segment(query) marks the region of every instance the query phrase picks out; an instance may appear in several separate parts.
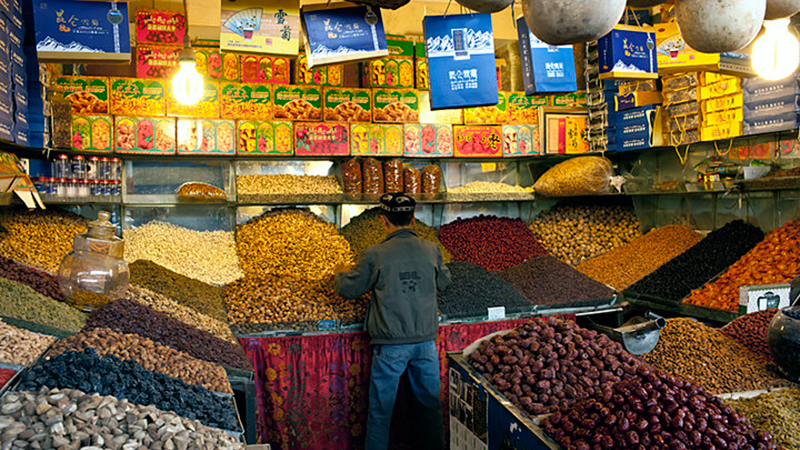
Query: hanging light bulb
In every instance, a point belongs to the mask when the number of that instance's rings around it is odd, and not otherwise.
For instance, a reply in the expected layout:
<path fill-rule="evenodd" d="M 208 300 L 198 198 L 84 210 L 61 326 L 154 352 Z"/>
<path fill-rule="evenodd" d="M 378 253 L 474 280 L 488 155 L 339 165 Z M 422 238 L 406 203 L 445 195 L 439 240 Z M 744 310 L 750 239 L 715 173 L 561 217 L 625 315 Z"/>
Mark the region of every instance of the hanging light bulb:
<path fill-rule="evenodd" d="M 174 76 L 172 80 L 172 94 L 177 102 L 182 104 L 189 105 L 198 103 L 202 97 L 204 92 L 204 81 L 202 76 L 197 72 L 194 54 L 191 49 L 185 48 L 180 53 L 179 70 Z"/>
<path fill-rule="evenodd" d="M 768 80 L 780 80 L 793 74 L 800 64 L 800 43 L 795 35 L 789 30 L 790 18 L 763 22 L 766 29 L 764 34 L 756 40 L 753 46 L 752 59 L 752 66 L 756 73 L 761 77 Z"/>

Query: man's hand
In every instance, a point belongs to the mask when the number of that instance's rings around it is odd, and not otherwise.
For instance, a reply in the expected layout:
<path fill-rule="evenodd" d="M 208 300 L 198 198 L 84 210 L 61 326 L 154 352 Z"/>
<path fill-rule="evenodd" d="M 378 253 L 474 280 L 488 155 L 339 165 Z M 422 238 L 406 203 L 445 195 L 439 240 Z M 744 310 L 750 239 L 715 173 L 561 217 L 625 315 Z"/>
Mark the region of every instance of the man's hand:
<path fill-rule="evenodd" d="M 344 262 L 343 262 L 336 265 L 333 270 L 335 275 L 336 274 L 345 272 L 349 272 L 351 270 L 352 266 L 351 264 Z"/>

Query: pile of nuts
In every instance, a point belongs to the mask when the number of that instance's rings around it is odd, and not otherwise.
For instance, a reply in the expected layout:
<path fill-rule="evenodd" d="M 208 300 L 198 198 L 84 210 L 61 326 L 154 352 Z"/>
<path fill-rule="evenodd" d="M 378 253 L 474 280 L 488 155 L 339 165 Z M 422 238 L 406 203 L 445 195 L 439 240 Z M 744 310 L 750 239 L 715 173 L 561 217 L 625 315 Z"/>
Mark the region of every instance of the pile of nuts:
<path fill-rule="evenodd" d="M 29 366 L 55 341 L 54 337 L 39 334 L 12 326 L 0 321 L 0 361 L 7 363 L 25 366 Z"/>
<path fill-rule="evenodd" d="M 143 260 L 139 260 L 129 265 L 130 279 L 132 283 L 162 295 L 180 304 L 193 309 L 198 312 L 224 322 L 227 315 L 224 307 L 222 295 L 222 288 L 210 285 L 174 272 L 151 261 Z"/>
<path fill-rule="evenodd" d="M 320 282 L 286 275 L 266 275 L 260 278 L 247 277 L 225 286 L 225 298 L 229 316 L 229 321 L 233 324 L 244 324 L 263 323 L 270 324 L 326 320 L 338 318 L 336 312 L 320 296 Z"/>
<path fill-rule="evenodd" d="M 349 223 L 343 227 L 340 231 L 342 235 L 349 243 L 352 251 L 356 258 L 360 256 L 365 250 L 374 245 L 381 243 L 386 237 L 386 232 L 381 219 L 381 209 L 377 207 L 366 210 L 359 215 L 351 219 Z M 440 249 L 445 263 L 450 262 L 451 255 L 438 239 L 438 231 L 419 220 L 415 220 L 412 230 L 420 237 L 435 243 Z"/>
<path fill-rule="evenodd" d="M 263 277 L 269 275 L 292 276 L 313 280 L 319 280 L 332 274 L 335 266 L 341 263 L 352 263 L 352 256 L 349 243 L 339 233 L 335 226 L 309 212 L 291 209 L 286 209 L 263 214 L 239 226 L 237 234 L 237 249 L 242 270 L 247 276 Z"/>
<path fill-rule="evenodd" d="M 785 386 L 789 383 L 780 378 L 769 369 L 767 361 L 751 352 L 740 344 L 715 330 L 695 320 L 686 318 L 675 318 L 667 320 L 667 326 L 661 330 L 659 339 L 656 349 L 642 356 L 649 363 L 682 379 L 697 383 L 713 394 L 719 394 L 759 390 Z"/>
<path fill-rule="evenodd" d="M 209 284 L 222 285 L 235 280 L 241 277 L 233 233 L 222 231 L 198 231 L 159 221 L 153 221 L 142 226 L 125 230 L 125 259 L 129 262 L 140 260 L 149 260 L 168 269 Z"/>
<path fill-rule="evenodd" d="M 690 297 L 683 301 L 691 304 L 733 311 L 737 310 L 739 305 L 739 286 L 788 283 L 800 273 L 800 254 L 797 250 L 800 246 L 800 219 L 796 219 L 771 232 L 762 241 L 735 263 L 715 281 L 693 291 Z"/>
<path fill-rule="evenodd" d="M 635 377 L 637 369 L 643 362 L 624 350 L 621 345 L 611 340 L 605 335 L 579 327 L 573 322 L 551 317 L 530 320 L 504 335 L 498 335 L 481 343 L 478 349 L 468 356 L 471 365 L 505 395 L 507 399 L 532 416 L 554 412 L 561 407 L 587 398 L 609 388 L 613 383 Z"/>
<path fill-rule="evenodd" d="M 474 181 L 458 187 L 448 188 L 447 193 L 447 199 L 454 201 L 504 200 L 514 199 L 527 200 L 533 199 L 533 187 L 525 188 L 519 186 L 503 183 L 499 183 L 480 181 Z"/>
<path fill-rule="evenodd" d="M 60 289 L 56 278 L 48 273 L 27 267 L 7 258 L 0 257 L 0 277 L 27 285 L 37 292 L 43 295 L 59 301 L 66 301 Z"/>
<path fill-rule="evenodd" d="M 600 282 L 608 285 L 618 290 L 623 290 L 696 244 L 702 239 L 701 235 L 687 227 L 680 225 L 671 225 L 653 230 L 629 243 L 580 264 L 576 267 L 579 271 Z"/>
<path fill-rule="evenodd" d="M 736 319 L 720 329 L 720 332 L 739 343 L 755 354 L 772 362 L 772 356 L 767 341 L 767 334 L 772 320 L 778 309 L 769 309 L 745 315 Z"/>
<path fill-rule="evenodd" d="M 500 276 L 511 284 L 534 305 L 562 305 L 584 302 L 608 301 L 614 296 L 614 292 L 606 286 L 590 278 L 550 255 L 542 255 L 500 272 Z"/>
<path fill-rule="evenodd" d="M 78 310 L 66 304 L 41 295 L 27 286 L 16 282 L 0 278 L 0 316 L 4 316 L 44 325 L 66 331 L 77 332 L 85 325 L 87 316 Z"/>
<path fill-rule="evenodd" d="M 55 274 L 63 258 L 72 248 L 75 235 L 86 232 L 86 220 L 78 215 L 57 210 L 44 210 L 24 211 L 6 210 L 0 213 L 0 255 L 14 260 Z"/>
<path fill-rule="evenodd" d="M 109 396 L 90 395 L 79 390 L 63 389 L 42 390 L 35 392 L 12 392 L 0 399 L 0 430 L 3 442 L 20 444 L 20 448 L 37 448 L 30 445 L 34 443 L 41 449 L 101 449 L 116 450 L 145 448 L 185 450 L 192 449 L 244 450 L 245 446 L 224 431 L 207 427 L 195 420 L 190 420 L 172 412 L 161 411 L 154 406 L 141 406 Z"/>
<path fill-rule="evenodd" d="M 224 341 L 205 331 L 192 327 L 139 303 L 128 300 L 118 300 L 102 307 L 93 313 L 84 331 L 100 328 L 107 328 L 122 333 L 136 334 L 188 354 L 196 358 L 238 369 L 251 370 L 251 366 L 244 352 L 239 345 Z"/>
<path fill-rule="evenodd" d="M 48 353 L 48 358 L 70 351 L 81 352 L 89 348 L 93 349 L 101 356 L 113 355 L 123 360 L 134 360 L 147 370 L 160 373 L 183 381 L 189 384 L 201 386 L 208 390 L 232 394 L 225 370 L 221 367 L 208 362 L 197 359 L 175 349 L 161 345 L 149 339 L 133 334 L 120 333 L 104 328 L 96 328 L 59 340 Z"/>
<path fill-rule="evenodd" d="M 588 204 L 580 203 L 564 203 L 541 213 L 529 226 L 541 244 L 552 254 L 568 264 L 575 265 L 621 246 L 640 236 L 639 222 L 631 208 L 617 205 Z"/>
<path fill-rule="evenodd" d="M 502 270 L 548 252 L 540 245 L 533 234 L 521 220 L 492 216 L 482 215 L 468 219 L 458 219 L 442 226 L 440 230 L 439 239 L 450 252 L 454 261 L 467 261 L 481 266 L 488 270 Z"/>
<path fill-rule="evenodd" d="M 572 405 L 563 406 L 555 413 L 544 419 L 542 427 L 562 448 L 579 450 L 602 449 L 653 449 L 657 450 L 678 449 L 736 449 L 773 450 L 777 448 L 773 439 L 767 432 L 755 430 L 745 417 L 733 410 L 717 397 L 708 394 L 697 384 L 684 381 L 642 364 L 637 368 L 636 376 L 607 387 L 590 398 Z"/>
<path fill-rule="evenodd" d="M 148 306 L 156 311 L 160 312 L 193 327 L 209 332 L 219 338 L 233 343 L 237 342 L 230 329 L 227 323 L 218 320 L 198 312 L 193 309 L 183 306 L 172 300 L 164 296 L 131 283 L 128 289 L 125 298 Z"/>
<path fill-rule="evenodd" d="M 501 278 L 497 273 L 491 272 L 475 264 L 467 262 L 452 262 L 447 264 L 452 277 L 452 283 L 443 290 L 438 291 L 437 302 L 439 310 L 442 314 L 451 315 L 468 314 L 466 315 L 487 314 L 487 308 L 503 306 L 509 309 L 520 308 L 532 308 L 530 302 L 518 292 L 512 285 Z"/>
<path fill-rule="evenodd" d="M 239 201 L 252 201 L 271 200 L 276 196 L 297 197 L 318 196 L 323 199 L 327 196 L 344 194 L 335 176 L 295 175 L 280 174 L 276 175 L 237 175 L 237 190 Z"/>
<path fill-rule="evenodd" d="M 705 283 L 726 269 L 754 247 L 759 242 L 763 240 L 765 234 L 760 229 L 741 220 L 735 220 L 707 235 L 703 240 L 643 278 L 628 288 L 629 292 L 678 301 L 688 296 L 692 290 L 700 287 Z"/>
<path fill-rule="evenodd" d="M 786 389 L 767 393 L 749 399 L 727 400 L 726 403 L 734 409 L 745 416 L 752 425 L 758 429 L 769 432 L 773 437 L 777 445 L 786 450 L 793 449 L 800 449 L 800 423 L 797 419 L 797 414 L 800 409 L 800 389 Z"/>
<path fill-rule="evenodd" d="M 334 286 L 334 277 L 332 276 L 319 282 L 318 289 L 318 297 L 336 312 L 342 325 L 348 325 L 360 323 L 364 323 L 369 304 L 371 300 L 371 294 L 368 293 L 356 299 L 348 299 L 336 294 Z"/>

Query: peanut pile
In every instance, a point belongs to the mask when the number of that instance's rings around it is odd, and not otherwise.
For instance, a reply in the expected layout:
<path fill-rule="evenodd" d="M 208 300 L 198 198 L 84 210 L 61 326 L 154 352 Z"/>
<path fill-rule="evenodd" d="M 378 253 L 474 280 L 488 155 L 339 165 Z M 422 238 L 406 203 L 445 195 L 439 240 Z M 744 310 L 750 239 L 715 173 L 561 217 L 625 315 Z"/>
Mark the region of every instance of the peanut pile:
<path fill-rule="evenodd" d="M 222 231 L 198 231 L 159 221 L 153 221 L 140 227 L 126 230 L 124 235 L 125 241 L 125 258 L 129 263 L 140 259 L 148 260 L 181 274 L 211 284 L 222 285 L 242 277 L 237 257 L 233 233 Z"/>
<path fill-rule="evenodd" d="M 630 208 L 616 205 L 582 204 L 560 204 L 554 208 L 543 212 L 531 223 L 530 228 L 544 247 L 552 254 L 568 264 L 575 265 L 628 243 L 640 236 L 638 219 Z"/>
<path fill-rule="evenodd" d="M 237 249 L 242 270 L 247 276 L 262 277 L 269 275 L 290 276 L 312 280 L 319 280 L 332 274 L 335 266 L 340 263 L 352 263 L 352 256 L 350 246 L 346 239 L 339 234 L 336 227 L 311 213 L 299 210 L 288 209 L 269 212 L 253 219 L 239 226 L 237 234 Z"/>
<path fill-rule="evenodd" d="M 275 196 L 320 196 L 320 200 L 326 196 L 335 195 L 344 193 L 335 176 L 295 175 L 280 174 L 276 175 L 237 175 L 237 191 L 240 201 L 253 201 L 270 200 Z"/>
<path fill-rule="evenodd" d="M 6 210 L 0 212 L 0 255 L 18 262 L 44 270 L 55 274 L 63 258 L 72 248 L 74 236 L 87 231 L 86 219 L 71 213 L 49 209 L 45 210 L 26 211 Z"/>

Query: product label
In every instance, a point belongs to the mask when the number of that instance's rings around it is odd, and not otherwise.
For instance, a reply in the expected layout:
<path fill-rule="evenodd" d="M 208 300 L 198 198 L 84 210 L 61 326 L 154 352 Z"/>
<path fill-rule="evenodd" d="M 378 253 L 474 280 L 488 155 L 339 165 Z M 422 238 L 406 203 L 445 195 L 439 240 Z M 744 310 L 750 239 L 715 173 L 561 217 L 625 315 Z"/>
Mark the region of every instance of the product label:
<path fill-rule="evenodd" d="M 180 103 L 171 95 L 168 96 L 168 106 L 167 111 L 170 116 L 179 116 L 210 119 L 214 119 L 218 118 L 220 113 L 219 86 L 216 82 L 204 82 L 204 95 L 198 103 L 190 105 L 185 105 Z"/>
<path fill-rule="evenodd" d="M 289 61 L 288 57 L 276 57 L 256 55 L 241 55 L 241 78 L 243 82 L 266 83 L 288 83 L 290 78 Z"/>
<path fill-rule="evenodd" d="M 177 154 L 224 155 L 235 155 L 235 121 L 213 120 L 178 119 L 177 124 Z"/>
<path fill-rule="evenodd" d="M 73 116 L 71 125 L 72 145 L 73 150 L 85 152 L 112 153 L 112 118 L 109 116 Z"/>
<path fill-rule="evenodd" d="M 269 119 L 272 118 L 272 89 L 270 85 L 266 84 L 255 84 L 221 83 L 220 104 L 220 116 L 224 119 L 257 120 Z"/>
<path fill-rule="evenodd" d="M 307 58 L 305 54 L 300 54 L 297 59 L 297 69 L 296 84 L 303 85 L 308 85 L 338 87 L 343 85 L 343 66 L 334 64 L 333 65 L 319 66 L 313 68 L 309 68 Z"/>
<path fill-rule="evenodd" d="M 139 9 L 136 14 L 136 43 L 166 44 L 179 45 L 183 43 L 186 32 L 186 19 L 184 15 L 178 12 L 143 9 Z"/>
<path fill-rule="evenodd" d="M 411 122 L 418 122 L 419 118 L 419 96 L 417 90 L 401 90 L 379 89 L 373 89 L 373 122 L 380 122 L 402 123 Z"/>
<path fill-rule="evenodd" d="M 292 124 L 288 122 L 254 121 L 238 121 L 238 145 L 237 154 L 240 156 L 261 156 L 265 155 L 284 156 L 292 156 Z"/>
<path fill-rule="evenodd" d="M 123 116 L 163 116 L 166 112 L 165 89 L 163 81 L 157 80 L 130 78 L 111 78 L 110 83 L 110 110 L 112 114 Z"/>
<path fill-rule="evenodd" d="M 503 156 L 507 157 L 536 155 L 540 153 L 539 132 L 538 125 L 505 125 L 502 127 L 503 139 Z"/>
<path fill-rule="evenodd" d="M 240 81 L 240 76 L 239 57 L 237 54 L 224 52 L 204 50 L 199 50 L 195 52 L 195 58 L 197 71 L 207 79 L 234 82 Z"/>
<path fill-rule="evenodd" d="M 410 157 L 453 157 L 453 129 L 451 125 L 443 124 L 406 124 L 404 127 L 404 155 Z"/>
<path fill-rule="evenodd" d="M 54 77 L 51 83 L 53 90 L 63 92 L 66 99 L 70 101 L 72 113 L 77 115 L 86 114 L 107 114 L 109 111 L 109 82 L 107 78 L 89 77 Z"/>
<path fill-rule="evenodd" d="M 294 143 L 295 155 L 300 156 L 304 155 L 311 156 L 347 156 L 350 152 L 350 132 L 348 124 L 344 123 L 340 123 L 325 122 L 323 123 L 295 123 L 294 130 Z"/>
<path fill-rule="evenodd" d="M 175 153 L 176 123 L 174 118 L 146 118 L 117 116 L 116 121 L 116 152 L 126 154 L 157 154 L 170 155 Z"/>
<path fill-rule="evenodd" d="M 367 122 L 371 121 L 372 111 L 372 92 L 368 89 L 348 89 L 326 88 L 324 91 L 324 117 L 326 121 L 357 122 Z"/>
<path fill-rule="evenodd" d="M 457 157 L 479 157 L 490 158 L 501 157 L 503 153 L 502 144 L 502 130 L 500 126 L 456 126 L 454 129 L 454 138 L 455 148 L 454 155 Z"/>
<path fill-rule="evenodd" d="M 177 70 L 179 66 L 179 54 L 182 47 L 176 46 L 165 46 L 145 45 L 139 44 L 136 49 L 137 57 L 137 77 L 142 78 L 164 78 L 172 76 Z"/>
<path fill-rule="evenodd" d="M 297 86 L 280 86 L 275 88 L 274 105 L 274 115 L 275 119 L 282 119 L 296 121 L 317 121 L 322 119 L 322 96 L 321 89 L 315 87 Z"/>
<path fill-rule="evenodd" d="M 464 111 L 464 123 L 468 125 L 473 124 L 503 124 L 508 123 L 509 119 L 507 104 L 507 94 L 504 92 L 499 92 L 498 97 L 498 104 L 491 106 L 487 106 L 472 108 L 466 108 Z"/>

